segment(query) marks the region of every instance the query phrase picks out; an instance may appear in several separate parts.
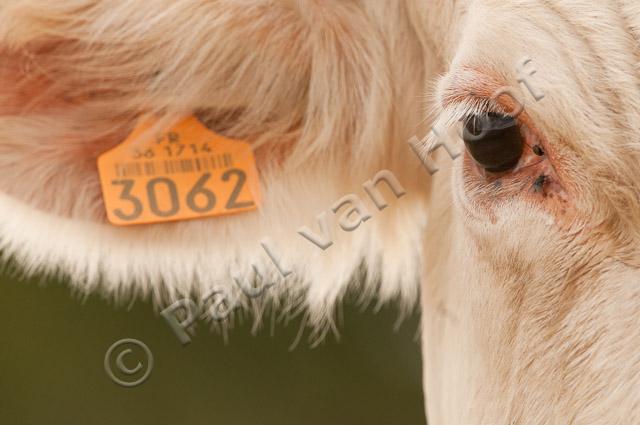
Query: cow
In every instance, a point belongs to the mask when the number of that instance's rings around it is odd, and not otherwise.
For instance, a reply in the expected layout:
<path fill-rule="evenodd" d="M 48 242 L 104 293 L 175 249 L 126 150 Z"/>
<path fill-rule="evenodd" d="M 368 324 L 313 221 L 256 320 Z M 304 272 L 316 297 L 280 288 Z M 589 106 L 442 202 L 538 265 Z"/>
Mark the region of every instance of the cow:
<path fill-rule="evenodd" d="M 78 291 L 103 293 L 118 299 L 151 298 L 161 306 L 186 297 L 208 298 L 213 286 L 234 299 L 256 291 L 234 282 L 270 282 L 259 301 L 285 310 L 306 309 L 305 319 L 321 338 L 333 325 L 333 307 L 352 289 L 364 299 L 398 302 L 406 311 L 420 301 L 426 413 L 430 424 L 640 424 L 639 286 L 640 186 L 637 120 L 640 116 L 640 6 L 632 0 L 450 0 L 349 1 L 283 0 L 59 0 L 0 0 L 0 238 L 2 250 L 27 272 L 62 273 Z M 168 126 L 192 115 L 213 134 L 250 143 L 259 177 L 260 199 L 258 210 L 221 216 L 125 226 L 111 224 L 97 164 L 100 157 L 126 140 L 144 118 L 153 117 Z"/>

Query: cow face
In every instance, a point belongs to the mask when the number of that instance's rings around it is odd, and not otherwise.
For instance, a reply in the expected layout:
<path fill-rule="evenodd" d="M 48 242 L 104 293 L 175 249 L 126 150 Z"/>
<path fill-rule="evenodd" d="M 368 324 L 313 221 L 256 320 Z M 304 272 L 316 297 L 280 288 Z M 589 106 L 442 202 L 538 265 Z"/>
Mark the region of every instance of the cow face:
<path fill-rule="evenodd" d="M 466 146 L 464 158 L 453 165 L 452 178 L 439 176 L 430 216 L 435 220 L 427 231 L 427 280 L 422 300 L 425 307 L 425 354 L 428 412 L 436 423 L 635 423 L 638 419 L 637 396 L 631 389 L 638 385 L 639 358 L 634 347 L 639 339 L 638 280 L 640 175 L 637 168 L 640 153 L 636 121 L 640 115 L 639 57 L 640 53 L 640 10 L 629 2 L 531 1 L 500 2 L 472 1 L 460 6 L 458 38 L 452 45 L 450 68 L 437 87 L 442 109 L 438 124 L 458 125 Z M 451 204 L 437 200 L 449 192 Z"/>

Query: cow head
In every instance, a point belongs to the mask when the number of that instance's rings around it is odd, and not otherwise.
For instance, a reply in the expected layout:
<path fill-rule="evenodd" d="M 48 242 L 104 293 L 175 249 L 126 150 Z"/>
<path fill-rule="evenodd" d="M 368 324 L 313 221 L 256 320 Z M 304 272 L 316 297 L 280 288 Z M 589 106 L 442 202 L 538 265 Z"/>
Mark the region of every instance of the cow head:
<path fill-rule="evenodd" d="M 76 287 L 88 292 L 97 288 L 122 298 L 149 294 L 160 302 L 188 295 L 199 296 L 215 286 L 233 288 L 233 274 L 252 280 L 255 264 L 265 279 L 280 283 L 266 298 L 305 303 L 315 324 L 330 321 L 332 304 L 344 295 L 348 283 L 357 275 L 364 296 L 378 293 L 383 301 L 401 295 L 408 305 L 415 298 L 420 262 L 424 265 L 422 292 L 425 383 L 429 421 L 440 424 L 640 423 L 637 390 L 640 379 L 637 272 L 640 237 L 638 119 L 640 111 L 640 8 L 629 0 L 599 2 L 547 0 L 428 2 L 249 0 L 190 1 L 146 0 L 144 5 L 126 0 L 0 0 L 0 226 L 2 249 L 28 271 L 63 272 Z M 192 113 L 217 134 L 248 141 L 254 149 L 264 200 L 258 212 L 227 217 L 120 228 L 107 223 L 96 164 L 98 156 L 122 142 L 144 116 L 159 116 L 169 121 Z M 430 177 L 405 142 L 428 131 L 433 123 L 435 137 L 463 135 L 466 153 Z M 383 169 L 391 169 L 403 188 L 384 192 L 350 210 Z M 285 279 L 262 248 L 266 237 L 279 263 L 293 272 Z M 435 99 L 436 111 L 425 119 L 423 92 Z"/>

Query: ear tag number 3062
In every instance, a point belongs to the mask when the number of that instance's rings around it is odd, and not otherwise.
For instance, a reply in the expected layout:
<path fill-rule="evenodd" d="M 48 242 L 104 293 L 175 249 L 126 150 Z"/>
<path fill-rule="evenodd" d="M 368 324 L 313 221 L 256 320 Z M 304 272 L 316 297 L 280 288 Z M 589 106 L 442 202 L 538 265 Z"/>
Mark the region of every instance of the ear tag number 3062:
<path fill-rule="evenodd" d="M 227 139 L 210 131 L 196 118 L 192 116 L 183 120 L 169 131 L 158 135 L 153 133 L 154 122 L 145 122 L 139 125 L 123 143 L 98 157 L 98 167 L 108 220 L 115 225 L 147 224 L 232 214 L 255 210 L 259 203 L 259 179 L 251 146 L 246 142 Z"/>

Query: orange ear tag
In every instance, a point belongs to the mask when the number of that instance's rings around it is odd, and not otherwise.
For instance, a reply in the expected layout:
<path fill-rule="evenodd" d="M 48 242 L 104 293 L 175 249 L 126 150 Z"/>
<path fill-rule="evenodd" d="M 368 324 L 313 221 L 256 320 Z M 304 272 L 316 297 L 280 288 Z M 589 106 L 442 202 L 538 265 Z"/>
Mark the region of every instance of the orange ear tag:
<path fill-rule="evenodd" d="M 128 225 L 158 223 L 241 213 L 257 209 L 260 201 L 258 175 L 252 150 L 247 142 L 228 139 L 209 131 L 196 117 L 192 116 L 180 122 L 169 131 L 158 135 L 153 130 L 155 122 L 145 122 L 139 125 L 123 143 L 98 157 L 98 166 L 104 200 L 109 221 L 115 225 Z"/>

